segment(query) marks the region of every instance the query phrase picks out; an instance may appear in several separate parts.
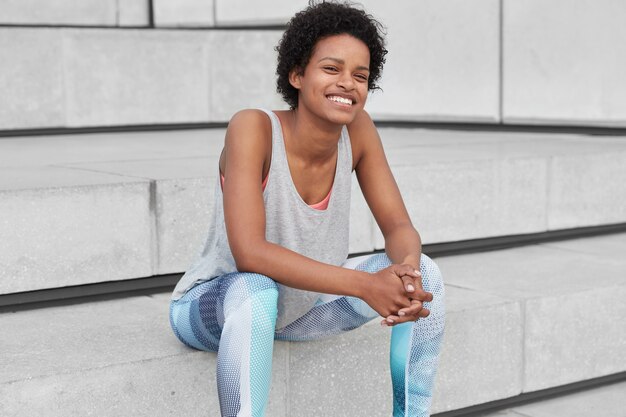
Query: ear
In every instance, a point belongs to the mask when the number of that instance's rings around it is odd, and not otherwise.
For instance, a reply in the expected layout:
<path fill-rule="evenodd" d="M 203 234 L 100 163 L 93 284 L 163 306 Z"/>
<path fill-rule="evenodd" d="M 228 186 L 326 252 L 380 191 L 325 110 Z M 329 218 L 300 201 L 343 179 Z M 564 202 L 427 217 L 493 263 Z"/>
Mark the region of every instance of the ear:
<path fill-rule="evenodd" d="M 301 78 L 303 74 L 303 70 L 299 67 L 294 67 L 289 73 L 289 82 L 294 88 L 299 90 L 301 87 Z"/>

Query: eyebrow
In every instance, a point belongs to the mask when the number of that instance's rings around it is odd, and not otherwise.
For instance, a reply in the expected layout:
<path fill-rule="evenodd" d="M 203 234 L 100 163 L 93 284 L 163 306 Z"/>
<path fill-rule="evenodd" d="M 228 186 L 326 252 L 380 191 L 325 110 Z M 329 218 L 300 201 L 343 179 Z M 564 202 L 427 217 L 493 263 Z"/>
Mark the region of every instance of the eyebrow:
<path fill-rule="evenodd" d="M 324 57 L 319 60 L 318 59 L 318 63 L 325 60 L 330 60 L 342 65 L 346 64 L 345 63 L 345 61 L 339 58 L 329 57 Z M 358 66 L 357 69 L 362 70 L 370 71 L 368 67 L 364 66 Z"/>

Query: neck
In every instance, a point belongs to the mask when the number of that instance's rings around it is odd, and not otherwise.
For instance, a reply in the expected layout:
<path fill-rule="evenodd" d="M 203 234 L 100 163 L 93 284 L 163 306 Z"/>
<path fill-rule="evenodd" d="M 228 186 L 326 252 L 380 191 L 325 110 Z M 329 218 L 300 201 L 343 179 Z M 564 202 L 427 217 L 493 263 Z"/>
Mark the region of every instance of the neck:
<path fill-rule="evenodd" d="M 303 161 L 311 163 L 321 163 L 327 161 L 335 155 L 343 126 L 329 123 L 320 119 L 314 115 L 297 108 L 286 113 L 288 128 L 287 136 L 285 139 L 288 145 L 290 153 Z"/>

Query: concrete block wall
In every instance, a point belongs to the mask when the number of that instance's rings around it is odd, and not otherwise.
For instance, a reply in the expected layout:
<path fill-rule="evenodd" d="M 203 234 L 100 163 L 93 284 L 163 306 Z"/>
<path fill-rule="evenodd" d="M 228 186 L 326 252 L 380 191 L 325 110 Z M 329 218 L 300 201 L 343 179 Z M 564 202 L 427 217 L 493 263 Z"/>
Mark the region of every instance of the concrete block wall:
<path fill-rule="evenodd" d="M 259 3 L 252 0 L 154 0 L 148 8 L 148 0 L 87 2 L 30 0 L 1 2 L 0 24 L 10 25 L 0 29 L 0 95 L 5 99 L 0 102 L 0 130 L 65 127 L 224 122 L 240 107 L 286 107 L 274 91 L 275 46 L 282 31 L 262 27 L 281 25 L 307 2 L 278 0 Z M 368 108 L 377 120 L 389 120 L 626 126 L 626 82 L 621 75 L 626 65 L 626 50 L 620 47 L 625 36 L 626 3 L 612 0 L 577 1 L 435 0 L 399 0 L 390 4 L 369 0 L 363 5 L 387 26 L 389 56 L 381 84 L 385 91 L 372 94 Z"/>
<path fill-rule="evenodd" d="M 0 90 L 7 99 L 0 102 L 0 126 L 5 129 L 131 125 L 210 122 L 225 121 L 237 110 L 247 107 L 284 107 L 273 89 L 273 56 L 266 53 L 276 43 L 280 33 L 276 31 L 185 31 L 120 29 L 116 30 L 61 28 L 0 28 Z"/>
<path fill-rule="evenodd" d="M 0 24 L 23 25 L 66 25 L 89 26 L 149 26 L 149 0 L 59 0 L 55 1 L 37 0 L 3 0 L 0 4 Z"/>
<path fill-rule="evenodd" d="M 626 2 L 610 0 L 589 1 L 583 0 L 533 0 L 527 1 L 503 0 L 504 7 L 503 14 L 503 120 L 507 123 L 551 123 L 555 124 L 624 126 L 626 118 L 626 79 L 623 75 L 626 70 L 626 48 L 621 47 L 626 39 Z"/>

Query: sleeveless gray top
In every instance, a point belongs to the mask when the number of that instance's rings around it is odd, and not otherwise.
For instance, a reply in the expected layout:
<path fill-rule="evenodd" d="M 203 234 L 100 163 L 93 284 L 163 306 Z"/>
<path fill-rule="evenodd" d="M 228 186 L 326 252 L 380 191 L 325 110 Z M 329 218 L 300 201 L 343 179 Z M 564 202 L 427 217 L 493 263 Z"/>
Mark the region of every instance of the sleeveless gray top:
<path fill-rule="evenodd" d="M 304 202 L 297 191 L 290 174 L 281 126 L 278 118 L 272 111 L 262 110 L 271 118 L 272 132 L 272 143 L 271 162 L 266 186 L 263 194 L 266 216 L 266 240 L 275 243 L 318 261 L 338 266 L 344 264 L 349 252 L 349 221 L 352 162 L 351 146 L 347 128 L 343 128 L 339 142 L 335 176 L 327 209 L 323 210 L 314 209 Z M 219 177 L 215 189 L 215 208 L 206 243 L 199 257 L 178 283 L 172 296 L 174 300 L 180 299 L 187 291 L 198 284 L 237 270 L 228 242 L 224 219 L 223 196 Z M 314 306 L 320 294 L 292 288 L 279 284 L 279 292 L 277 328 L 280 329 L 300 317 Z"/>

